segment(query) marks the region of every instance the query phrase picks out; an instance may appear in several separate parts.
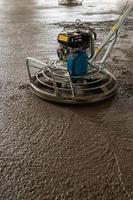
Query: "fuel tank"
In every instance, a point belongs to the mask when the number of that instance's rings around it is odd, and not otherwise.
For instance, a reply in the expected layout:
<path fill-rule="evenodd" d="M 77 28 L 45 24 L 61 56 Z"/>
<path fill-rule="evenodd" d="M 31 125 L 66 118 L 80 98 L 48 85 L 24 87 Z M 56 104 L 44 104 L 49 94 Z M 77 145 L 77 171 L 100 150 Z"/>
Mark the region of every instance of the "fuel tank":
<path fill-rule="evenodd" d="M 89 65 L 88 56 L 86 52 L 78 51 L 80 52 L 73 53 L 68 56 L 67 61 L 67 69 L 69 72 L 71 76 L 79 76 L 86 75 L 88 70 Z"/>

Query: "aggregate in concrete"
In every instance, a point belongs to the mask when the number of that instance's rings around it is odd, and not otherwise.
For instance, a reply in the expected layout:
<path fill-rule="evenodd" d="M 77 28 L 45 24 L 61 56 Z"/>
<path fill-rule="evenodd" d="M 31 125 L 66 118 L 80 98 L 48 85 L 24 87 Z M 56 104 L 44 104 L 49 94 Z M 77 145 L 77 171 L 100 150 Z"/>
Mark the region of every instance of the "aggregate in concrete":
<path fill-rule="evenodd" d="M 14 0 L 6 1 L 0 0 L 0 92 L 1 96 L 0 101 L 0 199 L 3 200 L 106 200 L 129 200 L 133 199 L 133 63 L 133 59 L 132 55 L 133 51 L 133 27 L 132 14 L 124 27 L 119 40 L 111 56 L 105 66 L 117 77 L 119 86 L 117 95 L 111 99 L 100 103 L 81 106 L 68 106 L 49 103 L 42 100 L 33 95 L 30 90 L 28 76 L 25 63 L 26 56 L 32 56 L 43 61 L 48 57 L 56 58 L 55 52 L 57 45 L 56 36 L 65 23 L 80 18 L 84 21 L 90 21 L 98 33 L 98 43 L 113 24 L 112 20 L 117 17 L 121 7 L 121 1 L 111 1 L 110 6 L 108 1 L 84 1 L 83 7 L 59 7 L 55 1 L 29 0 L 18 1 Z"/>

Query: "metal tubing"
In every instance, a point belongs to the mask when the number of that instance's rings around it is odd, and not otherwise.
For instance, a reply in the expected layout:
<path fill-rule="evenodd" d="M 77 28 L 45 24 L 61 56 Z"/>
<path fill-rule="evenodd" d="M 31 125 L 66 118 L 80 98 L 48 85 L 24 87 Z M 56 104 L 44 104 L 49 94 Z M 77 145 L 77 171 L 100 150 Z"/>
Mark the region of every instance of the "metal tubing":
<path fill-rule="evenodd" d="M 106 45 L 110 40 L 116 33 L 126 21 L 129 14 L 133 9 L 133 1 L 131 1 L 130 4 L 127 9 L 123 15 L 118 21 L 112 28 L 106 37 L 103 41 L 103 42 L 97 49 L 96 47 L 95 53 L 91 60 L 91 62 L 95 62 L 94 61 L 101 50 L 105 45 L 106 47 Z M 111 46 L 109 46 L 109 51 L 110 53 L 110 49 L 113 48 L 114 43 L 113 42 Z"/>

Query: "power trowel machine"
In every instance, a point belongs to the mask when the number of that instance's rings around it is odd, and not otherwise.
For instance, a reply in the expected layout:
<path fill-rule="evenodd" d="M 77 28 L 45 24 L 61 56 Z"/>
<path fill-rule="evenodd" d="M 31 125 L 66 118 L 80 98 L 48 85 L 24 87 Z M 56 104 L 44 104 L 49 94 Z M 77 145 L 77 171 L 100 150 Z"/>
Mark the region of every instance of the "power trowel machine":
<path fill-rule="evenodd" d="M 82 4 L 82 0 L 58 0 L 58 4 L 60 5 L 69 6 L 81 6 Z"/>
<path fill-rule="evenodd" d="M 58 58 L 56 61 L 48 60 L 45 62 L 41 62 L 35 59 L 28 57 L 26 62 L 32 91 L 38 96 L 46 100 L 63 103 L 68 103 L 73 104 L 95 102 L 103 100 L 108 98 L 112 96 L 116 93 L 117 87 L 117 83 L 116 79 L 108 70 L 104 68 L 104 63 L 107 58 L 110 54 L 119 34 L 121 26 L 125 23 L 129 13 L 133 10 L 133 2 L 128 5 L 126 5 L 123 11 L 123 15 L 121 15 L 117 23 L 112 28 L 99 48 L 95 48 L 96 34 L 94 30 L 84 23 L 83 23 L 78 19 L 72 27 L 65 27 L 63 31 L 59 34 L 57 39 L 59 44 L 57 51 Z M 97 63 L 96 59 L 102 49 L 106 47 L 108 45 L 109 45 L 104 54 L 101 60 Z"/>

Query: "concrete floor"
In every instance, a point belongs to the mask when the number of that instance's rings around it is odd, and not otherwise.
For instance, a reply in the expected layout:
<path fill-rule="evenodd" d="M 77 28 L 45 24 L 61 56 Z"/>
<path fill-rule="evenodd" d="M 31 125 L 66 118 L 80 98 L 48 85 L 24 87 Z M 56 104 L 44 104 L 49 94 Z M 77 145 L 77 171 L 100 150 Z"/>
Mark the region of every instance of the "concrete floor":
<path fill-rule="evenodd" d="M 106 200 L 129 200 L 133 199 L 133 79 L 133 61 L 132 54 L 133 50 L 132 43 L 133 24 L 132 15 L 125 27 L 111 57 L 107 62 L 107 66 L 118 79 L 118 83 L 119 87 L 117 95 L 112 99 L 96 104 L 80 106 L 68 106 L 51 104 L 40 99 L 33 95 L 30 90 L 25 62 L 26 56 L 32 56 L 44 61 L 45 57 L 55 57 L 55 50 L 57 45 L 56 38 L 57 33 L 61 30 L 63 21 L 73 21 L 77 18 L 94 23 L 97 32 L 100 40 L 104 33 L 108 31 L 112 23 L 108 20 L 116 18 L 120 10 L 121 1 L 113 1 L 108 7 L 109 1 L 102 0 L 99 5 L 97 0 L 85 2 L 83 7 L 70 8 L 58 7 L 56 1 L 46 1 L 25 0 L 21 1 L 13 0 L 8 1 L 0 0 L 0 91 L 1 95 L 0 102 L 0 199 L 3 200 Z"/>

